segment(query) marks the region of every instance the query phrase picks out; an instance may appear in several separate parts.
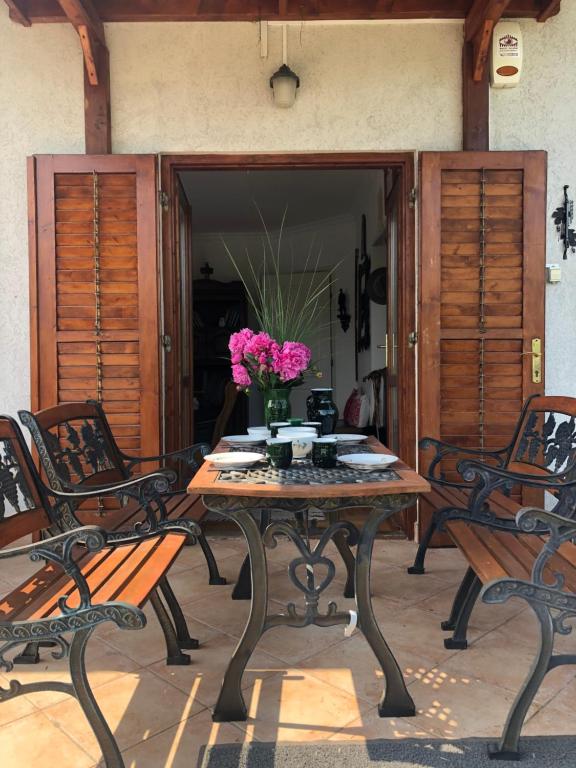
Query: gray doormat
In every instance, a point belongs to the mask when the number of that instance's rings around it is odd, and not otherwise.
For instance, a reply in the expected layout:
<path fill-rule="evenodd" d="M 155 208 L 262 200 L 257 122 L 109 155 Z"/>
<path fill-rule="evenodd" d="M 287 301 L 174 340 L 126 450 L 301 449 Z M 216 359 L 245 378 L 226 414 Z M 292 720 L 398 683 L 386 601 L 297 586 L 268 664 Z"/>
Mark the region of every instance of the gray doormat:
<path fill-rule="evenodd" d="M 217 745 L 206 747 L 198 763 L 200 768 L 416 768 L 497 768 L 501 766 L 526 766 L 530 768 L 576 768 L 576 737 L 532 737 L 521 740 L 522 759 L 518 762 L 496 761 L 487 758 L 487 739 L 468 739 L 449 741 L 438 739 L 377 740 L 361 744 L 274 744 L 264 743 Z"/>

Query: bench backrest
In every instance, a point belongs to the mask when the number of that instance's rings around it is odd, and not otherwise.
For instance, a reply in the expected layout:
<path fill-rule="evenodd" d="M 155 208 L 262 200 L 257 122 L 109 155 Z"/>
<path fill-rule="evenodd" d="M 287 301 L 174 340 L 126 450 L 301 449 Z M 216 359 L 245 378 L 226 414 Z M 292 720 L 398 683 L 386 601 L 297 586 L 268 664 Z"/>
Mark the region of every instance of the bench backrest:
<path fill-rule="evenodd" d="M 569 479 L 576 479 L 576 398 L 553 396 L 543 396 L 537 395 L 529 398 L 526 402 L 509 450 L 507 467 L 510 471 L 522 474 L 566 474 Z"/>
<path fill-rule="evenodd" d="M 38 452 L 49 485 L 56 490 L 63 490 L 61 480 L 82 485 L 105 485 L 127 479 L 128 474 L 104 412 L 100 405 L 93 401 L 62 404 L 36 412 L 20 411 L 19 416 L 22 422 L 30 431 Z"/>
<path fill-rule="evenodd" d="M 23 436 L 16 422 L 8 416 L 0 416 L 0 548 L 8 545 L 23 537 L 49 528 L 51 524 L 46 499 L 43 497 L 34 465 Z"/>

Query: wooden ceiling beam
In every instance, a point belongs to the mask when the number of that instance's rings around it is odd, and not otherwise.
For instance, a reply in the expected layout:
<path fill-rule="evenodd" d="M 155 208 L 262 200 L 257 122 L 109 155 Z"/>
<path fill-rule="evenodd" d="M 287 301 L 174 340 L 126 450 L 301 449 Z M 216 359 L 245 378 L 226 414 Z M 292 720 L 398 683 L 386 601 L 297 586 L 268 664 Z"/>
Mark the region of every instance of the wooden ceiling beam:
<path fill-rule="evenodd" d="M 12 20 L 26 27 L 31 26 L 31 22 L 23 10 L 22 4 L 20 0 L 4 0 L 9 9 L 9 15 Z"/>
<path fill-rule="evenodd" d="M 154 21 L 240 21 L 279 20 L 293 21 L 314 20 L 393 19 L 463 19 L 467 17 L 471 0 L 220 0 L 216 2 L 204 0 L 125 0 L 91 0 L 101 22 Z M 26 16 L 32 23 L 47 23 L 66 22 L 68 18 L 58 0 L 26 0 L 25 6 Z M 515 18 L 538 18 L 550 0 L 510 0 L 505 16 Z M 23 4 L 21 0 L 9 1 Z"/>
<path fill-rule="evenodd" d="M 83 28 L 102 45 L 106 45 L 104 29 L 103 24 L 91 0 L 57 0 L 60 6 L 69 20 L 78 32 L 79 28 Z"/>
<path fill-rule="evenodd" d="M 560 10 L 561 0 L 545 0 L 542 9 L 540 13 L 537 17 L 537 22 L 545 22 L 553 16 L 558 14 Z"/>
<path fill-rule="evenodd" d="M 465 22 L 465 42 L 471 44 L 473 49 L 472 79 L 478 83 L 482 81 L 491 45 L 493 30 L 510 4 L 510 0 L 474 0 Z"/>

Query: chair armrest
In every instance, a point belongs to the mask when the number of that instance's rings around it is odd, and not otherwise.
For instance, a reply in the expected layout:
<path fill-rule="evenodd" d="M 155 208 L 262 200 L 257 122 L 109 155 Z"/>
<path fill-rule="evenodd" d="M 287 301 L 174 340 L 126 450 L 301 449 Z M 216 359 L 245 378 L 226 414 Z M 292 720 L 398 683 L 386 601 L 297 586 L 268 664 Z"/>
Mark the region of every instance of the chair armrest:
<path fill-rule="evenodd" d="M 160 462 L 169 459 L 179 459 L 194 468 L 198 468 L 199 464 L 197 459 L 198 455 L 202 458 L 212 451 L 211 447 L 206 443 L 197 443 L 181 449 L 155 456 L 141 457 L 131 456 L 122 452 L 122 457 L 127 463 L 128 470 L 131 471 L 133 467 L 139 464 L 149 462 Z"/>
<path fill-rule="evenodd" d="M 567 480 L 565 473 L 553 474 L 542 476 L 513 472 L 503 468 L 490 465 L 478 461 L 465 459 L 458 463 L 458 471 L 466 482 L 470 483 L 478 479 L 487 484 L 493 484 L 495 488 L 499 486 L 521 484 L 529 487 L 540 488 L 544 490 L 559 490 L 563 488 L 576 487 L 576 480 Z"/>
<path fill-rule="evenodd" d="M 458 455 L 482 458 L 491 459 L 497 462 L 497 466 L 503 466 L 507 457 L 508 447 L 498 450 L 491 451 L 479 449 L 475 449 L 467 448 L 444 442 L 434 438 L 426 437 L 419 441 L 419 449 L 435 448 L 435 453 L 431 460 L 427 471 L 426 478 L 431 481 L 443 485 L 460 488 L 469 488 L 469 483 L 460 483 L 446 480 L 440 465 L 443 458 L 452 455 Z"/>
<path fill-rule="evenodd" d="M 107 536 L 109 545 L 134 543 L 154 535 L 171 533 L 183 533 L 192 538 L 200 533 L 199 527 L 195 521 L 185 519 L 169 520 L 165 504 L 165 497 L 171 493 L 171 484 L 177 479 L 174 472 L 163 470 L 105 486 L 84 486 L 61 481 L 68 490 L 62 491 L 45 486 L 45 492 L 57 499 L 51 510 L 56 519 L 55 523 L 61 528 L 71 528 L 70 519 L 71 515 L 75 527 L 82 525 L 74 515 L 72 507 L 88 499 L 106 496 L 115 496 L 123 502 L 127 497 L 134 499 L 145 513 L 146 519 L 135 524 L 132 530 L 108 531 Z"/>

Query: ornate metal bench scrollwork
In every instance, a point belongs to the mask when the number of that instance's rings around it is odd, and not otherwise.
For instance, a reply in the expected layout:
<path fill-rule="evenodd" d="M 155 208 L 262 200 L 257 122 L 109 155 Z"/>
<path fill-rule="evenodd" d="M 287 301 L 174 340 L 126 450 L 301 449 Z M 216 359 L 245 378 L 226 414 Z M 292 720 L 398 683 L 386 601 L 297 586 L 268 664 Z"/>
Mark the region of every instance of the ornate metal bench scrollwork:
<path fill-rule="evenodd" d="M 503 604 L 513 597 L 523 599 L 529 604 L 538 619 L 540 630 L 539 648 L 531 669 L 511 708 L 500 742 L 490 749 L 490 756 L 495 759 L 520 759 L 519 744 L 522 727 L 530 706 L 546 674 L 556 667 L 567 664 L 576 664 L 576 654 L 554 654 L 554 635 L 570 635 L 574 629 L 571 623 L 576 619 L 576 594 L 567 590 L 564 575 L 557 573 L 550 574 L 550 559 L 564 543 L 576 541 L 576 523 L 552 512 L 534 508 L 526 508 L 519 511 L 516 521 L 520 530 L 530 534 L 544 526 L 551 533 L 534 562 L 530 581 L 518 579 L 505 578 L 487 584 L 481 592 L 482 601 L 491 604 Z"/>

